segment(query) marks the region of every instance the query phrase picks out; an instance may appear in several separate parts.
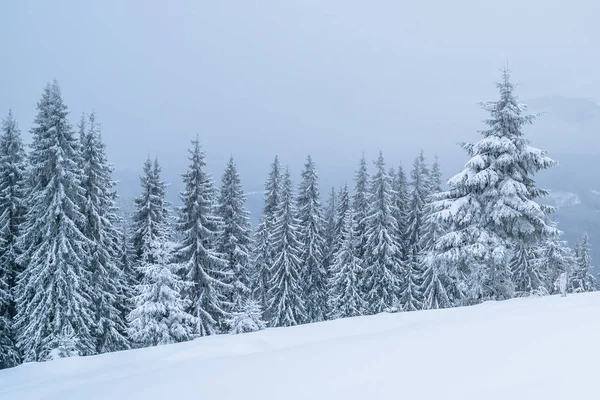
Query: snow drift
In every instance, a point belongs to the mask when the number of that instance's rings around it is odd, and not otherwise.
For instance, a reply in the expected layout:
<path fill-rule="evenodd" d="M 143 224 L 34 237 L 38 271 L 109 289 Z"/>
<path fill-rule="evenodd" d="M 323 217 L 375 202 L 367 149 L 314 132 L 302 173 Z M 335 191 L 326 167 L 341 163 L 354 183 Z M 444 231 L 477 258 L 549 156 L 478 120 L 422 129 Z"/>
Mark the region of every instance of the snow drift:
<path fill-rule="evenodd" d="M 185 343 L 86 357 L 64 359 L 43 363 L 28 363 L 12 369 L 0 371 L 0 400 L 137 399 L 342 399 L 346 400 L 387 399 L 578 399 L 597 398 L 597 361 L 600 357 L 599 337 L 600 327 L 600 293 L 588 293 L 566 297 L 525 298 L 461 308 L 359 317 L 287 328 L 270 329 L 249 334 L 212 336 Z"/>

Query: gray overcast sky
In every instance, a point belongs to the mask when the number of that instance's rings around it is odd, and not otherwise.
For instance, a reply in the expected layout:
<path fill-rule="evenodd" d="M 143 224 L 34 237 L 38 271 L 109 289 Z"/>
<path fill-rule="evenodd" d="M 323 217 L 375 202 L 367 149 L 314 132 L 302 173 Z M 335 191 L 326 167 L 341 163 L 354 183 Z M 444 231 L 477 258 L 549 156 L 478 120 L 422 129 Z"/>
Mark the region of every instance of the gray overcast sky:
<path fill-rule="evenodd" d="M 145 156 L 157 154 L 168 170 L 179 172 L 186 164 L 186 150 L 190 140 L 198 133 L 206 149 L 211 170 L 218 175 L 230 154 L 235 155 L 249 189 L 259 187 L 276 152 L 297 172 L 306 154 L 312 153 L 325 180 L 353 170 L 363 149 L 370 159 L 382 148 L 389 163 L 409 165 L 420 148 L 448 159 L 461 153 L 452 142 L 473 139 L 481 125 L 477 102 L 494 99 L 498 70 L 507 60 L 520 86 L 520 98 L 556 95 L 600 98 L 600 61 L 597 50 L 600 33 L 598 1 L 515 0 L 357 1 L 344 0 L 228 1 L 94 1 L 64 0 L 48 1 L 4 0 L 0 5 L 0 42 L 3 55 L 0 64 L 0 113 L 12 108 L 24 132 L 30 128 L 43 86 L 54 77 L 59 80 L 74 123 L 82 111 L 97 111 L 111 158 L 117 169 L 138 172 Z"/>

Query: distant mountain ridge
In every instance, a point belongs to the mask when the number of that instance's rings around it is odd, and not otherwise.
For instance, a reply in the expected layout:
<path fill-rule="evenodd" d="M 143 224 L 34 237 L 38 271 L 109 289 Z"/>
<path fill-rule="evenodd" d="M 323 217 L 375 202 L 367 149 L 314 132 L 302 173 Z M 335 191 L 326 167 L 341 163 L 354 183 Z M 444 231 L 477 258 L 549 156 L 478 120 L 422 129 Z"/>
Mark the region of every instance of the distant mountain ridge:
<path fill-rule="evenodd" d="M 566 122 L 578 125 L 583 125 L 599 121 L 600 123 L 600 102 L 596 100 L 588 98 L 582 98 L 559 96 L 547 96 L 531 99 L 526 103 L 531 111 L 536 112 L 541 112 L 553 116 Z"/>

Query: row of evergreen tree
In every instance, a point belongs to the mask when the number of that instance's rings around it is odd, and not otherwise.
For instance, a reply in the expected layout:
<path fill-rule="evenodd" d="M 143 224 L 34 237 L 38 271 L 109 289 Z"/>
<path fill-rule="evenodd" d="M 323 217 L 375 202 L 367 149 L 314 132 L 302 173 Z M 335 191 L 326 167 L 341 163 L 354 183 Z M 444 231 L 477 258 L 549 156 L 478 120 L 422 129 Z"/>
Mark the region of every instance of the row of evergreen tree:
<path fill-rule="evenodd" d="M 544 152 L 528 145 L 521 128 L 534 120 L 515 99 L 507 70 L 498 86 L 501 99 L 483 105 L 490 115 L 481 141 L 463 146 L 471 158 L 444 191 L 438 162 L 428 165 L 422 152 L 414 161 L 408 180 L 402 167 L 388 169 L 381 153 L 370 175 L 365 157 L 360 160 L 352 191 L 345 185 L 331 192 L 329 202 L 323 207 L 315 164 L 308 156 L 296 191 L 289 172 L 275 157 L 265 186 L 264 207 L 256 231 L 252 230 L 243 187 L 233 159 L 229 160 L 218 189 L 206 170 L 205 157 L 198 138 L 191 143 L 180 207 L 174 208 L 166 200 L 166 183 L 161 180 L 161 168 L 157 160 L 146 160 L 133 216 L 120 217 L 115 186 L 96 116 L 82 117 L 77 134 L 68 121 L 68 111 L 56 82 L 45 87 L 32 130 L 32 148 L 26 153 L 14 116 L 5 118 L 0 139 L 0 367 L 73 355 L 85 355 L 183 341 L 196 337 L 226 332 L 236 333 L 381 312 L 443 308 L 526 295 L 556 293 L 562 277 L 572 293 L 596 290 L 587 236 L 572 250 L 565 244 L 551 217 L 552 209 L 537 200 L 548 193 L 534 185 L 533 174 L 555 164 Z"/>

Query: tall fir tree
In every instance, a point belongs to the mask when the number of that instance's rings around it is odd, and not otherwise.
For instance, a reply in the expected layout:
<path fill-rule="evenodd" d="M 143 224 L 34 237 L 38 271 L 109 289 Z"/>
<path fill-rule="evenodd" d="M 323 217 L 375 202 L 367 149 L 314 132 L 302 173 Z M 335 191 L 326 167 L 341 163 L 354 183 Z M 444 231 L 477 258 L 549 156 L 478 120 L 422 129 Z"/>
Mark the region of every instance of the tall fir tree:
<path fill-rule="evenodd" d="M 181 342 L 192 339 L 192 328 L 195 324 L 194 317 L 186 312 L 187 301 L 182 298 L 181 293 L 192 284 L 183 280 L 178 274 L 179 264 L 173 263 L 173 246 L 169 239 L 167 233 L 163 233 L 157 239 L 150 242 L 142 256 L 138 268 L 142 275 L 142 281 L 136 288 L 138 293 L 134 299 L 135 307 L 129 315 L 129 335 L 134 344 L 140 347 L 144 347 Z M 162 231 L 167 227 L 160 227 Z"/>
<path fill-rule="evenodd" d="M 434 157 L 434 161 L 428 175 L 429 180 L 428 178 L 429 196 L 434 195 L 442 191 L 442 174 L 438 156 L 437 155 Z"/>
<path fill-rule="evenodd" d="M 335 252 L 336 242 L 336 232 L 335 234 L 336 220 L 337 196 L 334 188 L 332 187 L 328 202 L 325 211 L 323 221 L 324 252 L 323 265 L 326 271 L 330 272 L 329 267 L 332 263 Z"/>
<path fill-rule="evenodd" d="M 0 369 L 9 368 L 17 365 L 20 359 L 18 350 L 16 344 L 15 330 L 13 326 L 13 320 L 10 316 L 8 310 L 12 301 L 12 296 L 9 285 L 8 286 L 6 271 L 2 271 L 2 275 L 0 275 Z"/>
<path fill-rule="evenodd" d="M 539 261 L 535 257 L 534 249 L 523 243 L 519 243 L 513 251 L 514 251 L 509 267 L 510 273 L 515 286 L 515 296 L 525 296 L 540 292 L 540 289 L 546 289 L 545 278 L 543 269 L 539 268 Z"/>
<path fill-rule="evenodd" d="M 593 273 L 594 271 L 590 254 L 590 248 L 589 237 L 586 231 L 575 249 L 575 262 L 576 260 L 570 281 L 570 290 L 575 293 L 588 292 L 597 290 L 597 286 L 596 279 Z"/>
<path fill-rule="evenodd" d="M 560 290 L 560 276 L 564 273 L 567 277 L 567 283 L 576 264 L 576 259 L 571 248 L 569 248 L 566 242 L 556 236 L 548 239 L 535 249 L 535 258 L 536 268 L 540 275 L 544 277 L 544 283 L 547 291 L 553 294 L 558 294 Z"/>
<path fill-rule="evenodd" d="M 396 235 L 397 231 L 397 223 L 393 214 L 391 181 L 386 169 L 383 155 L 381 152 L 375 164 L 375 173 L 372 178 L 370 192 L 368 200 L 369 207 L 367 215 L 361 222 L 366 228 L 365 235 L 366 239 L 363 263 L 364 273 L 361 278 L 364 298 L 368 302 L 369 312 L 378 313 L 390 308 L 399 306 L 400 295 L 402 288 L 402 263 L 400 249 L 398 245 L 399 241 Z"/>
<path fill-rule="evenodd" d="M 329 300 L 330 316 L 332 319 L 362 315 L 368 307 L 362 295 L 361 280 L 363 273 L 361 261 L 356 254 L 356 240 L 354 227 L 355 223 L 352 209 L 347 209 L 343 219 L 344 224 L 340 232 L 340 248 L 335 254 L 331 268 L 332 269 L 329 285 Z"/>
<path fill-rule="evenodd" d="M 85 113 L 82 113 L 80 120 L 77 126 L 78 134 L 79 134 L 79 138 L 78 138 L 80 143 L 84 143 L 86 139 L 86 137 L 88 130 L 87 123 L 88 121 L 86 117 Z M 83 169 L 83 164 L 82 167 Z"/>
<path fill-rule="evenodd" d="M 423 272 L 421 265 L 422 260 L 424 221 L 425 217 L 425 210 L 429 194 L 429 173 L 423 152 L 421 152 L 419 156 L 415 159 L 411 173 L 412 182 L 411 183 L 412 188 L 409 194 L 409 200 L 407 220 L 406 245 L 407 246 L 405 274 L 403 281 L 404 282 L 401 298 L 401 302 L 403 310 L 408 311 L 414 311 L 422 308 L 423 296 L 422 290 L 423 288 L 421 279 Z"/>
<path fill-rule="evenodd" d="M 396 235 L 398 238 L 403 261 L 408 259 L 407 233 L 408 229 L 408 216 L 409 206 L 408 185 L 405 173 L 401 165 L 399 166 L 396 172 L 391 173 L 392 179 L 392 190 L 393 206 L 392 211 L 397 222 L 398 228 Z"/>
<path fill-rule="evenodd" d="M 357 255 L 364 263 L 365 259 L 366 243 L 367 239 L 366 234 L 366 218 L 370 209 L 369 199 L 370 195 L 369 190 L 369 177 L 366 160 L 363 154 L 360 160 L 358 169 L 355 176 L 355 186 L 352 201 L 352 207 L 354 211 L 356 226 L 357 248 Z"/>
<path fill-rule="evenodd" d="M 268 294 L 269 298 L 268 307 L 269 305 L 270 326 L 291 326 L 301 324 L 307 320 L 304 292 L 305 287 L 302 281 L 302 267 L 303 263 L 301 245 L 298 239 L 300 227 L 296 217 L 297 211 L 294 202 L 292 183 L 289 170 L 286 170 L 281 183 L 280 201 L 275 213 L 272 240 L 274 258 L 269 273 L 270 278 Z"/>
<path fill-rule="evenodd" d="M 436 158 L 429 173 L 428 182 L 428 195 L 423 214 L 423 224 L 422 235 L 420 239 L 421 243 L 420 267 L 421 269 L 421 290 L 423 297 L 423 303 L 422 308 L 427 309 L 433 309 L 446 308 L 452 306 L 459 299 L 461 294 L 457 287 L 457 282 L 450 277 L 447 272 L 448 268 L 443 262 L 434 256 L 434 248 L 436 240 L 444 232 L 443 227 L 436 219 L 434 215 L 435 210 L 433 205 L 438 194 L 442 191 L 441 184 L 441 172 L 437 158 Z"/>
<path fill-rule="evenodd" d="M 192 143 L 189 158 L 190 163 L 187 171 L 182 175 L 185 188 L 181 195 L 183 205 L 179 211 L 177 229 L 181 239 L 177 249 L 177 259 L 183 266 L 182 272 L 185 280 L 191 282 L 192 286 L 185 291 L 185 297 L 189 302 L 189 312 L 196 320 L 195 334 L 201 336 L 216 334 L 224 330 L 232 305 L 227 298 L 233 289 L 231 282 L 234 273 L 227 270 L 227 262 L 218 251 L 218 236 L 220 225 L 220 221 L 216 215 L 216 193 L 211 176 L 204 169 L 206 164 L 204 153 L 197 138 Z"/>
<path fill-rule="evenodd" d="M 274 251 L 272 239 L 272 235 L 275 223 L 276 213 L 277 208 L 280 202 L 281 194 L 281 168 L 278 156 L 276 156 L 271 166 L 271 170 L 265 185 L 264 205 L 262 213 L 255 237 L 255 246 L 253 250 L 253 266 L 252 271 L 254 276 L 252 280 L 255 294 L 259 300 L 263 313 L 264 320 L 270 320 L 268 313 L 268 297 L 270 278 L 269 272 L 273 263 Z"/>
<path fill-rule="evenodd" d="M 441 200 L 435 205 L 440 212 L 436 214 L 449 230 L 436 241 L 437 255 L 459 270 L 458 274 L 469 275 L 469 302 L 477 302 L 487 299 L 505 299 L 513 296 L 513 287 L 508 268 L 510 259 L 517 245 L 524 244 L 536 246 L 548 238 L 558 234 L 558 230 L 547 224 L 548 215 L 553 211 L 551 207 L 539 204 L 536 200 L 547 194 L 545 190 L 538 188 L 533 179 L 534 174 L 555 164 L 543 151 L 530 146 L 522 131 L 523 127 L 533 122 L 535 115 L 524 115 L 526 107 L 518 103 L 514 93 L 514 86 L 510 81 L 509 71 L 505 69 L 497 86 L 500 96 L 499 100 L 483 104 L 483 109 L 491 115 L 485 122 L 489 128 L 481 132 L 483 137 L 478 143 L 461 145 L 471 158 L 467 163 L 464 170 L 452 178 L 449 183 L 450 189 L 440 196 Z"/>
<path fill-rule="evenodd" d="M 128 236 L 129 228 L 124 222 L 120 228 L 119 239 L 118 268 L 120 269 L 124 282 L 121 288 L 122 292 L 120 296 L 122 300 L 117 306 L 124 321 L 127 321 L 127 317 L 135 305 L 134 302 L 134 297 L 136 293 L 136 285 L 140 283 L 137 279 L 138 278 L 138 274 L 134 267 L 132 260 L 132 254 L 131 243 Z"/>
<path fill-rule="evenodd" d="M 76 341 L 76 352 L 81 355 L 94 354 L 96 345 L 90 330 L 96 325 L 91 308 L 90 274 L 85 268 L 89 261 L 88 249 L 89 241 L 82 231 L 85 219 L 79 207 L 85 202 L 81 185 L 82 175 L 80 167 L 79 143 L 67 118 L 68 110 L 63 101 L 58 83 L 55 81 L 45 87 L 32 130 L 33 141 L 30 155 L 31 175 L 31 187 L 27 202 L 28 212 L 18 244 L 23 252 L 16 261 L 26 267 L 18 277 L 17 312 L 18 345 L 25 361 L 40 361 L 50 358 L 52 353 L 60 347 L 60 336 L 65 331 L 71 331 Z"/>
<path fill-rule="evenodd" d="M 26 212 L 26 186 L 27 174 L 26 157 L 20 131 L 10 110 L 8 116 L 3 120 L 0 135 L 0 369 L 15 366 L 19 361 L 19 356 L 16 344 L 16 332 L 13 326 L 16 313 L 16 305 L 14 299 L 16 288 L 17 277 L 23 270 L 17 261 L 20 251 L 17 243 Z"/>
<path fill-rule="evenodd" d="M 327 316 L 327 283 L 328 273 L 324 265 L 324 254 L 325 242 L 323 234 L 323 228 L 324 224 L 322 214 L 318 178 L 313 160 L 308 156 L 302 172 L 297 200 L 298 220 L 299 225 L 298 240 L 300 244 L 302 264 L 301 268 L 305 302 L 307 322 L 316 322 L 325 320 Z"/>
<path fill-rule="evenodd" d="M 93 113 L 89 117 L 88 131 L 81 136 L 82 186 L 84 193 L 83 213 L 84 217 L 83 232 L 90 242 L 87 249 L 90 255 L 86 266 L 91 276 L 90 286 L 92 290 L 92 311 L 95 317 L 95 323 L 93 334 L 97 343 L 96 352 L 103 353 L 129 348 L 126 336 L 126 323 L 118 306 L 126 301 L 124 297 L 125 276 L 119 267 L 119 233 L 117 226 L 120 222 L 116 201 L 117 195 L 114 188 L 116 184 L 112 179 L 112 166 L 108 163 L 105 146 L 101 138 L 98 124 Z"/>
<path fill-rule="evenodd" d="M 421 262 L 422 274 L 421 279 L 422 309 L 438 309 L 451 307 L 455 304 L 457 298 L 460 299 L 460 296 L 455 288 L 456 284 L 447 273 L 447 268 L 442 264 L 441 260 L 437 259 L 431 252 L 427 252 L 422 255 Z"/>
<path fill-rule="evenodd" d="M 217 214 L 221 221 L 221 228 L 218 233 L 218 250 L 226 264 L 227 271 L 232 275 L 228 283 L 233 287 L 226 298 L 233 306 L 233 310 L 240 312 L 245 304 L 245 300 L 250 296 L 250 253 L 252 241 L 252 237 L 249 213 L 246 208 L 246 198 L 234 160 L 230 158 L 222 178 Z"/>
<path fill-rule="evenodd" d="M 431 182 L 430 181 L 429 171 L 422 151 L 419 156 L 415 159 L 411 173 L 411 189 L 408 200 L 407 221 L 407 229 L 406 233 L 408 250 L 408 257 L 411 262 L 416 261 L 423 246 L 423 235 L 424 231 L 426 206 L 429 199 Z"/>
<path fill-rule="evenodd" d="M 328 270 L 328 283 L 331 283 L 331 279 L 333 275 L 332 269 L 330 268 L 335 261 L 336 256 L 340 249 L 342 244 L 342 232 L 344 228 L 345 221 L 344 220 L 348 211 L 352 210 L 350 195 L 347 184 L 344 184 L 337 193 L 334 213 L 333 218 L 333 226 L 330 235 L 331 244 L 329 247 L 330 260 Z M 357 243 L 352 243 L 355 247 L 354 251 L 356 252 Z M 353 231 L 354 240 L 356 241 L 356 233 Z M 327 294 L 331 293 L 330 287 Z M 331 310 L 330 311 L 330 315 L 332 315 Z"/>
<path fill-rule="evenodd" d="M 166 183 L 160 179 L 161 168 L 156 158 L 153 162 L 149 157 L 145 162 L 143 168 L 143 173 L 140 177 L 141 191 L 140 195 L 134 199 L 134 203 L 135 209 L 132 216 L 131 231 L 132 262 L 135 269 L 138 267 L 142 260 L 142 255 L 150 253 L 150 247 L 153 242 L 163 240 L 162 236 L 165 232 L 164 228 L 168 222 L 169 218 L 169 205 L 165 198 L 166 192 Z M 136 271 L 137 275 L 136 280 L 138 283 L 142 276 Z"/>
<path fill-rule="evenodd" d="M 347 184 L 344 184 L 341 188 L 337 197 L 337 204 L 335 212 L 335 222 L 333 236 L 333 247 L 332 252 L 335 257 L 336 252 L 337 253 L 341 246 L 342 238 L 342 233 L 344 226 L 345 222 L 344 220 L 348 211 L 352 209 L 350 196 Z M 353 213 L 353 218 L 355 218 Z"/>
<path fill-rule="evenodd" d="M 441 171 L 437 157 L 436 157 L 427 178 L 427 196 L 425 204 L 423 208 L 422 227 L 422 233 L 420 239 L 420 243 L 421 251 L 428 252 L 434 248 L 436 241 L 443 231 L 443 228 L 436 219 L 431 216 L 435 213 L 434 204 L 437 195 L 442 192 L 442 176 Z"/>

